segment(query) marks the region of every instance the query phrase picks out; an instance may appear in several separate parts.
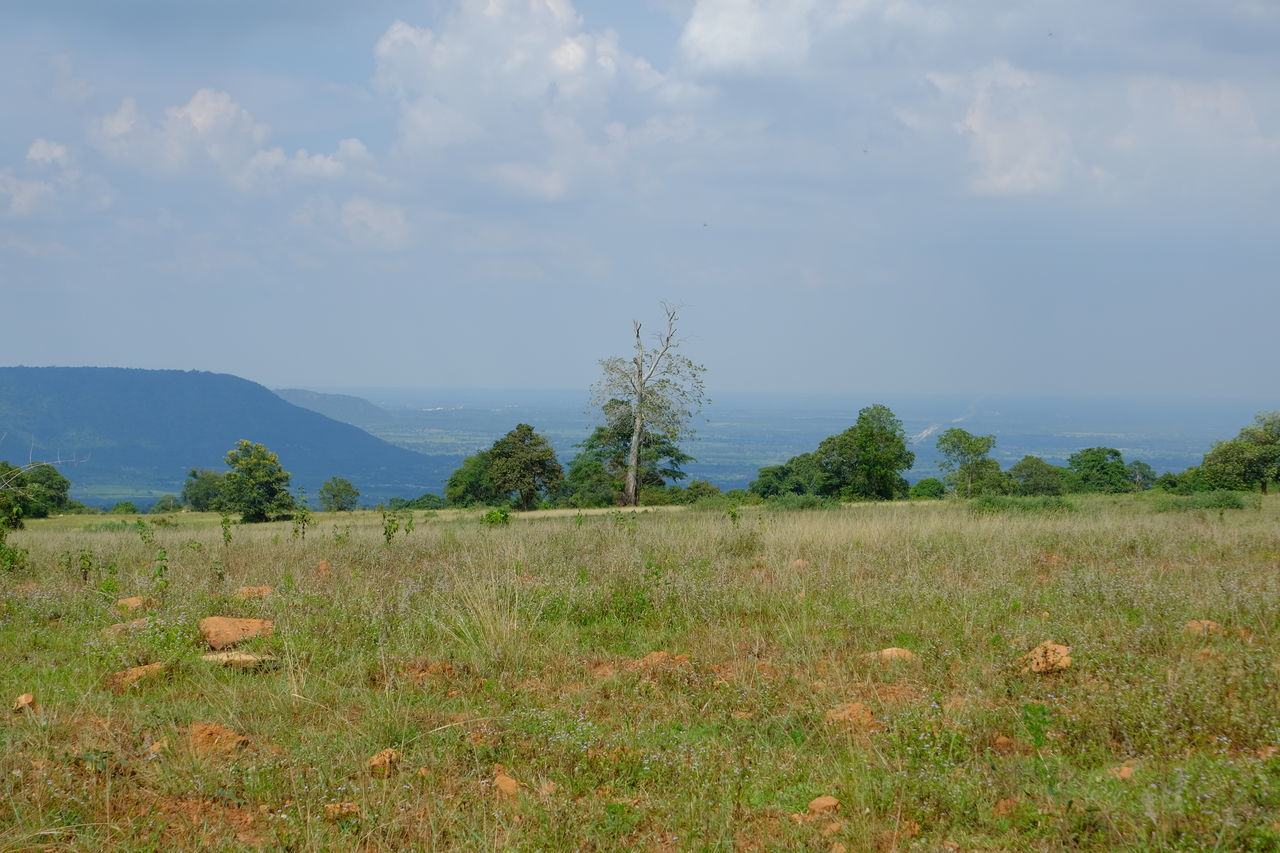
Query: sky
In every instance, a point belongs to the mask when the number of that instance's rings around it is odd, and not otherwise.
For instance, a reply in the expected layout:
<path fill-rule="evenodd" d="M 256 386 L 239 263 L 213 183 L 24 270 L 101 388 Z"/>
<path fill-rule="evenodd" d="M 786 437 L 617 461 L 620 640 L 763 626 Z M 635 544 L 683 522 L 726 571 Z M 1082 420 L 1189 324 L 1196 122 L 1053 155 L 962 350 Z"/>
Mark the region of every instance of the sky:
<path fill-rule="evenodd" d="M 0 53 L 0 363 L 196 369 L 232 373 L 275 387 L 585 388 L 599 377 L 599 359 L 628 353 L 633 319 L 656 331 L 664 302 L 680 306 L 681 353 L 706 366 L 707 391 L 875 392 L 1262 398 L 1274 394 L 1280 277 L 1280 4 L 1270 0 L 637 0 L 218 0 L 44 0 L 5 6 Z"/>

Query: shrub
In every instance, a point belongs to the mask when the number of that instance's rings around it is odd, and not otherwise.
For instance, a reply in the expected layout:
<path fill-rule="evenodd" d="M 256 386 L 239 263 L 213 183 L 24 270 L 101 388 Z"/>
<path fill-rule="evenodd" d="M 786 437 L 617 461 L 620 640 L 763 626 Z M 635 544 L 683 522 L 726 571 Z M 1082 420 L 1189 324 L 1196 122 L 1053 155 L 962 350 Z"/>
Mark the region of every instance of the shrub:
<path fill-rule="evenodd" d="M 936 478 L 927 478 L 921 480 L 912 486 L 909 492 L 910 499 L 940 499 L 944 497 L 946 492 L 946 486 L 942 481 Z"/>
<path fill-rule="evenodd" d="M 970 500 L 969 510 L 976 514 L 1017 513 L 1022 514 L 1043 514 L 1048 515 L 1074 512 L 1076 508 L 1071 502 L 1059 496 L 1018 497 L 987 494 Z"/>
<path fill-rule="evenodd" d="M 770 509 L 783 511 L 788 510 L 800 510 L 831 509 L 839 507 L 839 502 L 833 499 L 813 494 L 799 494 L 789 493 L 778 495 L 768 499 L 765 504 Z"/>
<path fill-rule="evenodd" d="M 1153 503 L 1153 509 L 1158 512 L 1202 510 L 1216 510 L 1257 508 L 1260 504 L 1260 495 L 1230 490 L 1213 490 L 1182 496 L 1167 494 L 1158 496 Z"/>
<path fill-rule="evenodd" d="M 480 520 L 482 524 L 497 526 L 507 525 L 510 521 L 510 511 L 505 508 L 496 508 L 490 510 L 482 515 Z"/>

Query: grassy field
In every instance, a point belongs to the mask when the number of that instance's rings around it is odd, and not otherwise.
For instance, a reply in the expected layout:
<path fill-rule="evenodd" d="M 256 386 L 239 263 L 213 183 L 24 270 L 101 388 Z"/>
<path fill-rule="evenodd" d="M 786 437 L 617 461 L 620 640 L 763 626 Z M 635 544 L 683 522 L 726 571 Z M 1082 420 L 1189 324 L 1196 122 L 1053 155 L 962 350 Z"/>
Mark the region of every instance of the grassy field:
<path fill-rule="evenodd" d="M 137 530 L 129 517 L 69 517 L 32 523 L 9 540 L 30 552 L 30 567 L 0 577 L 0 850 L 989 850 L 1280 850 L 1280 496 L 1247 510 L 1158 511 L 1151 500 L 1075 499 L 1077 511 L 975 513 L 961 502 L 864 505 L 812 512 L 726 511 L 551 513 L 486 526 L 476 513 L 440 513 L 386 539 L 378 514 L 321 515 L 302 540 L 284 523 L 222 529 L 216 516 L 174 515 L 177 527 Z M 259 670 L 231 670 L 207 661 L 198 623 L 206 616 L 269 618 L 275 631 L 236 647 L 277 659 Z M 117 693 L 110 674 L 154 662 L 164 667 Z M 114 602 L 129 596 L 153 597 L 156 604 L 122 616 Z M 243 585 L 274 587 L 266 598 L 238 598 Z M 134 630 L 104 633 L 114 623 L 146 617 Z M 1027 656 L 1046 641 L 1063 649 Z M 22 693 L 35 705 L 9 711 Z"/>

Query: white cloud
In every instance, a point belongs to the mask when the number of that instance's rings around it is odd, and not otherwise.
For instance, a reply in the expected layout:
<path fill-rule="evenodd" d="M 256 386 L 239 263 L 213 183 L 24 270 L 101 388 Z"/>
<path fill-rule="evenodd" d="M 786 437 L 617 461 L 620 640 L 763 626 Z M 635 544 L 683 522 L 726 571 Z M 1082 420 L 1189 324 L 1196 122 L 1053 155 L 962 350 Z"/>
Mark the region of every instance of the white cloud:
<path fill-rule="evenodd" d="M 628 99 L 658 94 L 664 78 L 645 62 L 624 52 L 614 32 L 590 32 L 568 0 L 464 0 L 434 30 L 396 21 L 375 45 L 376 86 L 398 99 L 400 111 L 397 151 L 415 170 L 439 169 L 447 150 L 466 144 L 471 175 L 490 180 L 511 191 L 543 198 L 559 198 L 588 177 L 607 173 L 616 161 L 618 135 L 613 130 Z"/>
<path fill-rule="evenodd" d="M 1003 62 L 998 62 L 972 76 L 973 95 L 966 116 L 958 125 L 959 130 L 970 137 L 970 149 L 977 168 L 971 185 L 976 192 L 996 195 L 1019 194 L 1051 190 L 1060 186 L 1073 162 L 1071 135 L 1047 116 L 1038 101 L 1040 88 L 1036 77 Z"/>
<path fill-rule="evenodd" d="M 205 88 L 198 90 L 186 104 L 168 108 L 162 120 L 154 124 L 141 114 L 134 99 L 126 98 L 115 113 L 99 118 L 90 131 L 99 148 L 110 157 L 164 173 L 176 174 L 213 167 L 236 187 L 247 190 L 260 188 L 268 178 L 330 179 L 371 167 L 374 160 L 360 139 L 342 139 L 333 155 L 313 154 L 302 148 L 289 156 L 279 147 L 263 148 L 269 129 L 226 93 Z"/>
<path fill-rule="evenodd" d="M 15 218 L 28 216 L 53 202 L 55 195 L 55 187 L 46 181 L 20 179 L 7 170 L 0 170 L 0 212 Z"/>
<path fill-rule="evenodd" d="M 360 197 L 356 197 L 344 202 L 340 212 L 340 220 L 351 242 L 359 247 L 387 250 L 401 250 L 409 247 L 411 231 L 405 212 L 402 208 Z"/>
<path fill-rule="evenodd" d="M 56 165 L 66 169 L 69 165 L 69 158 L 68 151 L 65 145 L 38 137 L 29 147 L 26 157 L 29 162 L 40 164 Z"/>

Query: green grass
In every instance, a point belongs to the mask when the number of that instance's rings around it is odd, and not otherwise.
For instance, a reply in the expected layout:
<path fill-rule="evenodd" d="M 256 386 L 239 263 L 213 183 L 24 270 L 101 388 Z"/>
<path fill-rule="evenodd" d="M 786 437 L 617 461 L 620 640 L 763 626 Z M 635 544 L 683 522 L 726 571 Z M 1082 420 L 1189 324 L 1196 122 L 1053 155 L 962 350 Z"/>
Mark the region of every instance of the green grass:
<path fill-rule="evenodd" d="M 1075 512 L 1003 511 L 975 514 L 959 501 L 855 505 L 824 512 L 607 511 L 513 514 L 509 525 L 482 524 L 482 512 L 441 512 L 385 543 L 378 513 L 323 515 L 301 540 L 287 523 L 235 527 L 224 546 L 218 515 L 179 514 L 146 545 L 136 530 L 89 529 L 105 517 L 65 517 L 34 522 L 9 540 L 30 552 L 30 568 L 0 576 L 0 700 L 32 692 L 39 708 L 0 721 L 0 850 L 61 849 L 528 850 L 719 849 L 976 850 L 1280 850 L 1280 713 L 1280 497 L 1242 511 L 1163 512 L 1143 499 L 1072 496 Z M 205 664 L 196 623 L 209 614 L 275 619 L 275 635 L 244 646 L 279 658 L 275 670 L 231 673 Z M 201 755 L 184 741 L 191 722 L 222 723 L 250 742 L 229 755 Z M 122 638 L 104 637 L 116 597 L 156 596 L 145 626 Z M 1072 668 L 1053 676 L 1024 672 L 1020 658 L 1044 640 L 1071 646 Z M 102 685 L 107 673 L 157 660 L 169 666 L 164 677 L 117 696 Z M 863 701 L 876 719 L 871 731 L 851 731 L 824 722 L 827 710 Z M 389 776 L 371 774 L 365 761 L 387 747 L 402 754 Z M 808 802 L 823 794 L 841 801 L 835 816 L 804 817 Z M 912 650 L 917 660 L 882 664 L 867 655 L 889 646 Z M 523 786 L 514 798 L 496 794 L 497 766 Z M 266 600 L 237 599 L 239 585 L 273 585 Z M 1197 636 L 1183 632 L 1189 619 L 1213 620 L 1219 628 Z M 327 820 L 324 807 L 352 802 L 355 814 Z"/>

